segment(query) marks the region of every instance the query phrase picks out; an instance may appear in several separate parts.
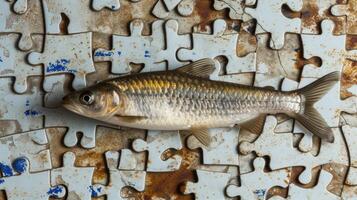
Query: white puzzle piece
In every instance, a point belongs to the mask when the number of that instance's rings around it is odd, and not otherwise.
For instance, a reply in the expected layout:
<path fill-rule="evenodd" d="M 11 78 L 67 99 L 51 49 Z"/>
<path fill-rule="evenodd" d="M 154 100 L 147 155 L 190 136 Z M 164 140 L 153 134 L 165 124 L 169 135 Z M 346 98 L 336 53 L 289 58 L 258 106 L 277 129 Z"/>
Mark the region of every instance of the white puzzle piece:
<path fill-rule="evenodd" d="M 187 16 L 191 15 L 194 9 L 195 3 L 196 0 L 158 0 L 155 5 L 152 11 L 152 14 L 157 17 L 160 18 L 167 18 L 174 9 L 177 8 L 178 13 L 182 16 Z"/>
<path fill-rule="evenodd" d="M 182 66 L 188 62 L 183 62 L 178 60 L 176 56 L 177 51 L 181 48 L 189 48 L 191 44 L 191 39 L 189 34 L 181 34 L 183 35 L 178 34 L 179 26 L 178 22 L 175 20 L 169 20 L 165 22 L 165 38 L 166 48 L 158 52 L 157 58 L 157 62 L 161 62 L 166 61 L 168 64 L 168 70 L 176 69 L 177 68 Z"/>
<path fill-rule="evenodd" d="M 354 186 L 344 185 L 343 189 L 341 194 L 342 200 L 357 200 L 357 193 L 356 195 L 357 186 Z"/>
<path fill-rule="evenodd" d="M 44 101 L 44 106 L 50 108 L 55 108 L 61 106 L 63 97 L 69 92 L 69 89 L 65 87 L 66 78 L 66 74 L 62 74 L 58 75 L 55 75 L 47 76 L 43 83 L 43 88 L 46 93 L 45 92 Z"/>
<path fill-rule="evenodd" d="M 182 145 L 180 135 L 178 131 L 148 131 L 146 141 L 139 139 L 134 140 L 132 145 L 133 149 L 137 152 L 148 151 L 148 155 L 147 166 L 146 171 L 151 172 L 166 172 L 178 170 L 181 164 L 182 158 L 180 155 L 175 155 L 165 160 L 161 159 L 162 154 L 169 149 L 174 149 L 178 150 L 182 148 Z"/>
<path fill-rule="evenodd" d="M 193 45 L 192 49 L 180 49 L 177 54 L 177 55 L 180 60 L 187 61 L 187 60 L 196 61 L 205 58 L 214 58 L 220 56 L 225 56 L 228 60 L 227 67 L 226 65 L 227 74 L 250 72 L 255 71 L 255 65 L 256 57 L 255 53 L 251 53 L 243 57 L 238 57 L 236 51 L 239 34 L 237 33 L 228 34 L 224 34 L 227 28 L 227 25 L 225 21 L 220 19 L 214 21 L 212 34 L 202 33 L 192 33 Z"/>
<path fill-rule="evenodd" d="M 229 9 L 229 17 L 232 19 L 243 19 L 244 9 L 244 1 L 242 0 L 215 0 L 214 3 L 214 8 L 217 10 Z"/>
<path fill-rule="evenodd" d="M 109 151 L 105 153 L 105 155 L 108 169 L 109 173 L 109 183 L 107 186 L 96 184 L 91 187 L 92 197 L 98 197 L 106 195 L 106 200 L 118 200 L 127 199 L 121 196 L 121 190 L 125 187 L 130 187 L 138 191 L 144 191 L 145 187 L 146 171 L 127 171 L 118 169 L 119 159 L 120 155 L 119 152 L 113 151 Z"/>
<path fill-rule="evenodd" d="M 132 71 L 130 64 L 132 63 L 139 64 L 145 64 L 144 68 L 141 72 L 158 71 L 166 70 L 166 64 L 162 62 L 163 63 L 157 63 L 158 59 L 157 57 L 159 52 L 163 49 L 164 43 L 163 21 L 160 20 L 153 23 L 152 26 L 153 33 L 149 36 L 142 35 L 142 31 L 144 25 L 142 20 L 135 20 L 130 23 L 130 28 L 131 36 L 126 36 L 112 35 L 112 41 L 113 49 L 111 50 L 97 49 L 94 54 L 94 61 L 97 62 L 109 61 L 112 63 L 112 67 L 111 72 L 117 74 L 128 73 Z"/>
<path fill-rule="evenodd" d="M 30 172 L 37 172 L 47 170 L 52 168 L 50 153 L 48 145 L 48 141 L 45 129 L 41 129 L 39 130 L 31 131 L 0 138 L 0 173 L 3 176 L 14 176 L 15 172 L 12 167 L 12 162 L 20 157 L 26 157 L 31 162 L 31 166 L 29 169 Z"/>
<path fill-rule="evenodd" d="M 347 4 L 340 4 L 332 6 L 331 11 L 332 15 L 337 16 L 345 16 L 347 21 L 347 28 L 346 33 L 349 34 L 356 35 L 357 33 L 357 1 L 355 0 L 348 0 Z"/>
<path fill-rule="evenodd" d="M 12 82 L 10 78 L 0 78 L 0 120 L 12 121 L 16 121 L 19 125 L 18 129 L 22 132 L 42 128 L 43 124 L 43 119 L 39 110 L 35 109 L 42 106 L 42 101 L 43 97 L 42 93 L 38 89 L 34 87 L 29 91 L 21 95 L 12 92 Z"/>
<path fill-rule="evenodd" d="M 58 198 L 64 198 L 66 190 L 63 186 L 50 187 L 50 171 L 46 171 L 34 173 L 29 173 L 30 163 L 26 158 L 18 158 L 12 163 L 15 169 L 20 175 L 13 176 L 0 178 L 0 190 L 5 190 L 6 195 L 8 200 L 47 200 L 51 197 Z"/>
<path fill-rule="evenodd" d="M 19 38 L 18 47 L 22 50 L 26 51 L 31 49 L 33 45 L 32 34 L 44 34 L 44 28 L 43 19 L 42 13 L 41 0 L 34 0 L 28 1 L 29 4 L 26 12 L 24 12 L 24 8 L 21 8 L 26 0 L 18 0 L 14 3 L 14 7 L 15 12 L 19 12 L 23 14 L 13 13 L 12 10 L 12 4 L 8 1 L 2 0 L 0 3 L 0 33 L 16 33 L 21 34 L 21 37 Z"/>
<path fill-rule="evenodd" d="M 292 10 L 297 12 L 301 10 L 303 5 L 303 0 L 258 0 L 256 8 L 250 8 L 246 7 L 244 10 L 246 13 L 257 20 L 257 25 L 256 29 L 255 34 L 266 33 L 271 33 L 270 45 L 269 46 L 274 49 L 280 49 L 284 46 L 286 33 L 300 33 L 301 26 L 301 22 L 300 18 L 291 19 L 284 16 L 281 10 L 283 5 L 286 4 Z"/>
<path fill-rule="evenodd" d="M 311 64 L 305 65 L 303 70 L 302 77 L 317 78 L 332 72 L 337 71 L 341 72 L 344 65 L 345 59 L 349 59 L 357 61 L 357 50 L 346 50 L 346 35 L 333 35 L 334 22 L 330 20 L 324 20 L 321 24 L 322 31 L 322 35 L 301 35 L 303 44 L 304 57 L 307 59 L 316 56 L 322 59 L 322 64 L 319 68 Z M 325 42 L 329 40 L 331 42 Z"/>
<path fill-rule="evenodd" d="M 286 187 L 288 184 L 288 180 L 290 173 L 290 169 L 284 169 L 275 171 L 267 172 L 264 171 L 265 161 L 263 158 L 256 158 L 254 161 L 254 171 L 250 173 L 240 175 L 240 180 L 241 186 L 230 185 L 226 188 L 226 192 L 229 197 L 235 197 L 239 196 L 243 200 L 251 200 L 256 199 L 258 200 L 267 198 L 268 190 L 275 186 Z"/>
<path fill-rule="evenodd" d="M 73 152 L 66 152 L 63 156 L 63 167 L 54 169 L 51 170 L 51 185 L 62 185 L 66 187 L 67 191 L 67 199 L 72 199 L 91 200 L 91 193 L 90 189 L 92 184 L 92 178 L 94 170 L 94 167 L 77 167 L 74 165 L 76 156 Z"/>
<path fill-rule="evenodd" d="M 19 36 L 18 34 L 9 34 L 7 35 L 1 35 L 0 38 L 0 77 L 15 77 L 14 88 L 15 92 L 19 93 L 23 93 L 27 91 L 28 87 L 27 78 L 31 76 L 38 76 L 42 75 L 42 70 L 38 67 L 34 67 L 30 65 L 26 62 L 27 53 L 17 50 L 16 46 Z"/>
<path fill-rule="evenodd" d="M 188 137 L 187 142 L 187 147 L 190 149 L 194 149 L 199 148 L 202 150 L 203 164 L 212 165 L 239 165 L 238 158 L 238 153 L 237 148 L 238 144 L 239 130 L 238 128 L 221 128 L 219 129 L 209 129 L 209 133 L 212 139 L 211 143 L 208 147 L 200 143 L 195 136 L 192 135 Z"/>
<path fill-rule="evenodd" d="M 45 75 L 53 75 L 67 73 L 74 75 L 74 79 L 72 85 L 74 89 L 78 90 L 86 87 L 86 75 L 95 72 L 94 64 L 92 58 L 92 33 L 80 33 L 82 34 L 64 35 L 46 35 L 46 39 L 43 51 L 42 53 L 37 52 L 33 52 L 29 54 L 28 59 L 29 63 L 35 65 L 40 64 L 44 64 L 44 69 Z"/>
<path fill-rule="evenodd" d="M 333 128 L 335 139 L 333 143 L 322 140 L 319 153 L 316 157 L 309 152 L 302 152 L 293 146 L 293 133 L 275 133 L 274 130 L 277 124 L 276 118 L 272 116 L 267 116 L 262 134 L 253 142 L 241 142 L 239 146 L 239 151 L 243 154 L 247 154 L 254 151 L 259 156 L 270 156 L 270 168 L 273 170 L 296 166 L 304 166 L 305 169 L 299 177 L 299 181 L 305 184 L 311 182 L 311 170 L 317 166 L 329 163 L 335 163 L 342 164 L 347 166 L 348 164 L 347 150 L 343 142 L 342 134 L 338 128 Z"/>
<path fill-rule="evenodd" d="M 229 179 L 231 178 L 231 174 L 227 173 L 213 172 L 210 171 L 196 170 L 198 181 L 197 183 L 191 182 L 186 182 L 184 186 L 184 190 L 183 193 L 185 194 L 189 194 L 193 193 L 195 195 L 195 199 L 198 200 L 204 200 L 212 198 L 222 200 L 226 199 L 225 196 L 225 188 L 228 183 Z"/>

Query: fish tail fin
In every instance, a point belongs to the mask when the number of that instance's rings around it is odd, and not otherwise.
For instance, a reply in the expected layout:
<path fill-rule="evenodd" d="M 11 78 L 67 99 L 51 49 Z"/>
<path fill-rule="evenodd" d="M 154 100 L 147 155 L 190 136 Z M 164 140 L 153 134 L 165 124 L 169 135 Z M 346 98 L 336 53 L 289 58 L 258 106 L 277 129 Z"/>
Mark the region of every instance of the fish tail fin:
<path fill-rule="evenodd" d="M 327 124 L 323 117 L 320 114 L 314 107 L 314 104 L 322 98 L 336 83 L 339 80 L 340 74 L 339 72 L 333 72 L 326 75 L 314 82 L 300 89 L 295 91 L 303 97 L 305 103 L 304 108 L 300 113 L 295 113 L 293 117 L 303 125 L 307 129 L 314 134 L 318 136 L 322 139 L 325 139 L 330 142 L 334 142 L 334 136 L 331 128 Z"/>

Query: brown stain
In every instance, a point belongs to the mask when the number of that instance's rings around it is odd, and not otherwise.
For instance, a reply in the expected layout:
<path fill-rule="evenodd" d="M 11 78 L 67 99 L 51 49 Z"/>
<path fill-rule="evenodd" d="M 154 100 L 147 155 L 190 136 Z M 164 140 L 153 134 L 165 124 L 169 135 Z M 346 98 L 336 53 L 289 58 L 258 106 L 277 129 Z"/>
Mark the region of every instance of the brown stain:
<path fill-rule="evenodd" d="M 143 193 L 144 199 L 152 199 L 160 197 L 164 199 L 171 199 L 170 197 L 176 196 L 179 200 L 189 200 L 193 199 L 193 195 L 184 195 L 179 189 L 182 184 L 187 181 L 195 182 L 195 176 L 194 167 L 199 161 L 197 152 L 191 151 L 186 148 L 177 151 L 177 154 L 181 155 L 183 159 L 182 163 L 179 170 L 171 172 L 153 173 L 147 173 L 147 177 L 145 190 Z"/>
<path fill-rule="evenodd" d="M 357 62 L 355 61 L 350 60 L 346 60 L 345 63 L 342 73 L 341 84 L 341 98 L 344 99 L 345 99 L 352 96 L 352 95 L 347 89 L 357 84 Z"/>
<path fill-rule="evenodd" d="M 347 171 L 349 167 L 341 164 L 330 163 L 325 165 L 321 168 L 326 171 L 327 171 L 333 175 L 333 177 L 330 183 L 327 187 L 327 190 L 334 194 L 338 196 L 341 194 L 345 180 L 345 179 L 347 176 Z"/>
<path fill-rule="evenodd" d="M 220 18 L 229 19 L 227 16 L 227 13 L 223 12 L 216 11 L 213 7 L 213 1 L 201 0 L 200 1 L 196 1 L 196 6 L 193 12 L 193 16 L 199 16 L 200 20 L 199 21 L 199 27 L 201 31 L 206 31 L 206 26 L 211 25 L 212 21 L 213 21 Z M 232 20 L 228 20 L 226 21 L 230 21 Z"/>

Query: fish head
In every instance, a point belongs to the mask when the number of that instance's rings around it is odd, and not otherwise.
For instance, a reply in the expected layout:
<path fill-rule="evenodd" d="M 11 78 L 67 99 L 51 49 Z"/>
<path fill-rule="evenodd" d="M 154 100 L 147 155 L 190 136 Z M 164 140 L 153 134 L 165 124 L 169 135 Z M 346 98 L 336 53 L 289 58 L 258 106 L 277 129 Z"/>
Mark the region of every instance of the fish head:
<path fill-rule="evenodd" d="M 65 108 L 73 112 L 83 116 L 97 119 L 101 119 L 101 120 L 109 118 L 115 114 L 123 105 L 122 99 L 120 93 L 113 85 L 107 83 L 104 83 L 75 92 L 71 93 L 64 97 L 62 105 Z"/>

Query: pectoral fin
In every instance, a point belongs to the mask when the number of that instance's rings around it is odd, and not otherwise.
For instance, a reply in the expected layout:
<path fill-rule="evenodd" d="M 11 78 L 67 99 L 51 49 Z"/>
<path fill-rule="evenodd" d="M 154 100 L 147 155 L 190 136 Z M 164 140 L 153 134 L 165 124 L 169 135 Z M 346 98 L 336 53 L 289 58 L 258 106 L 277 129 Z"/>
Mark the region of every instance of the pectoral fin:
<path fill-rule="evenodd" d="M 209 134 L 208 129 L 202 129 L 194 128 L 196 129 L 191 129 L 190 131 L 203 145 L 208 146 L 209 146 L 212 140 L 211 136 Z"/>
<path fill-rule="evenodd" d="M 261 134 L 262 131 L 264 126 L 266 116 L 267 115 L 263 114 L 257 117 L 247 121 L 241 124 L 239 124 L 240 127 L 249 131 L 255 134 Z"/>

